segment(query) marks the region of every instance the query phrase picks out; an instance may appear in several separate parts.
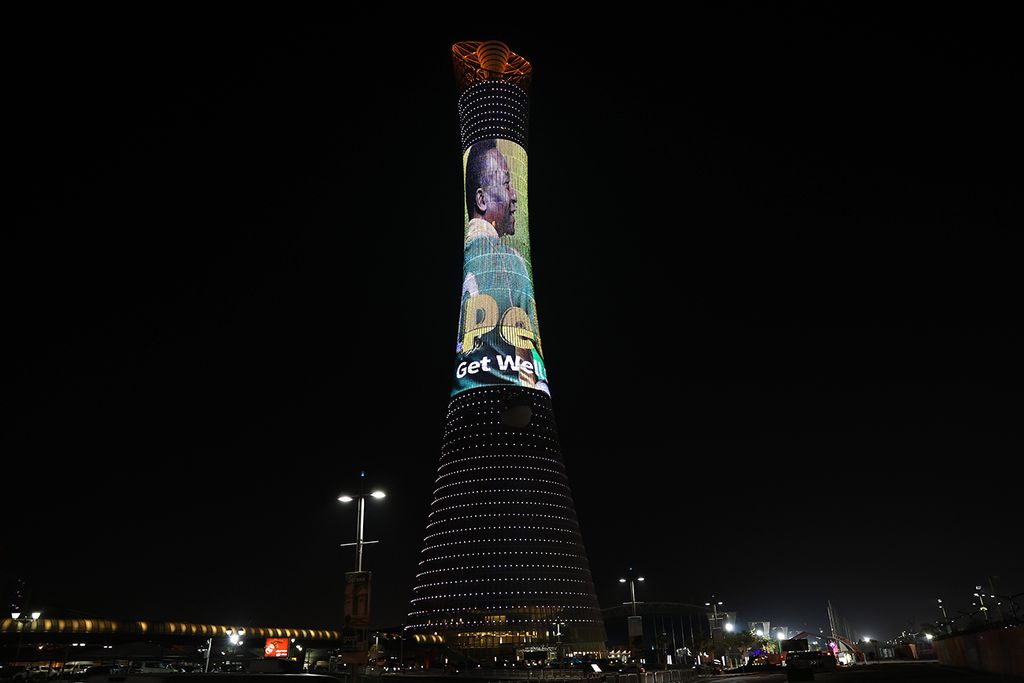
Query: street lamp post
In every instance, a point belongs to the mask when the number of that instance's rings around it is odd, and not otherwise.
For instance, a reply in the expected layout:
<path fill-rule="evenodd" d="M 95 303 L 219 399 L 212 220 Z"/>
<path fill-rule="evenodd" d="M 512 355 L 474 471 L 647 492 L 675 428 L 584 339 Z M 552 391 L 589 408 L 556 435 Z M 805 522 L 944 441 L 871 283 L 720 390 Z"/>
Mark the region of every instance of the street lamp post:
<path fill-rule="evenodd" d="M 228 638 L 229 648 L 232 654 L 235 654 L 237 646 L 245 645 L 242 639 L 245 633 L 245 628 L 240 628 L 236 630 L 232 628 L 228 628 L 225 632 Z M 214 645 L 214 639 L 211 635 L 207 640 L 207 649 L 204 668 L 204 673 L 209 673 L 210 667 L 211 652 Z"/>
<path fill-rule="evenodd" d="M 944 625 L 946 629 L 947 633 L 951 633 L 951 627 L 947 613 L 941 598 L 937 599 L 938 606 L 943 616 Z"/>
<path fill-rule="evenodd" d="M 721 629 L 719 617 L 717 613 L 717 607 L 723 605 L 723 601 L 716 601 L 713 595 L 711 600 L 704 605 L 712 607 L 713 613 L 711 632 L 713 647 L 712 659 L 720 654 L 719 651 L 722 638 L 720 631 Z M 717 638 L 715 632 L 718 631 Z"/>
<path fill-rule="evenodd" d="M 562 645 L 562 638 L 561 627 L 566 623 L 560 620 L 553 623 L 556 628 L 556 636 L 557 640 L 556 647 L 556 653 L 558 661 L 558 668 L 562 670 L 564 655 Z"/>
<path fill-rule="evenodd" d="M 732 633 L 735 629 L 735 625 L 732 623 L 727 621 L 724 626 L 724 630 L 728 633 Z M 723 663 L 724 667 L 727 659 L 731 662 L 731 658 L 730 651 L 724 648 L 723 647 L 724 651 L 722 657 Z"/>
<path fill-rule="evenodd" d="M 630 590 L 631 603 L 624 603 L 632 605 L 632 616 L 627 618 L 627 630 L 631 651 L 632 649 L 634 659 L 636 659 L 643 642 L 643 631 L 642 620 L 637 614 L 637 604 L 635 588 L 635 583 L 645 581 L 644 577 L 640 576 L 633 567 L 629 567 L 625 577 L 619 579 L 619 582 L 624 584 L 628 582 Z"/>
<path fill-rule="evenodd" d="M 984 617 L 986 622 L 990 621 L 990 617 L 986 606 L 984 602 L 984 597 L 981 586 L 976 586 L 975 589 L 974 597 L 978 598 L 980 603 L 980 611 L 984 612 Z"/>
<path fill-rule="evenodd" d="M 365 472 L 360 472 L 360 480 L 359 493 L 353 496 L 343 494 L 337 498 L 341 503 L 357 502 L 356 541 L 352 543 L 343 543 L 340 547 L 356 546 L 357 553 L 356 562 L 356 572 L 362 572 L 363 545 L 378 543 L 380 541 L 364 541 L 365 500 L 367 496 L 379 500 L 385 498 L 386 494 L 382 491 L 376 490 L 370 493 L 364 493 L 364 486 Z"/>
<path fill-rule="evenodd" d="M 645 580 L 643 576 L 638 576 L 635 570 L 631 566 L 627 573 L 627 578 L 620 578 L 619 583 L 626 583 L 628 580 L 630 591 L 631 601 L 627 604 L 632 604 L 632 610 L 633 616 L 637 616 L 635 586 L 635 582 L 642 582 Z"/>
<path fill-rule="evenodd" d="M 18 629 L 19 635 L 15 661 L 20 660 L 20 653 L 23 643 L 23 633 L 30 623 L 34 625 L 41 616 L 41 612 L 37 611 L 28 616 L 22 616 L 21 612 L 12 610 L 11 615 L 12 620 L 20 625 Z"/>
<path fill-rule="evenodd" d="M 711 606 L 713 609 L 713 621 L 712 632 L 715 629 L 720 628 L 719 622 L 719 618 L 717 614 L 717 606 L 723 605 L 723 601 L 718 601 L 716 602 L 706 602 L 704 606 Z"/>
<path fill-rule="evenodd" d="M 237 631 L 231 628 L 230 627 L 227 631 L 229 646 L 229 650 L 233 658 L 236 655 L 238 646 L 244 645 L 244 640 L 241 639 L 245 633 L 245 629 L 240 627 Z"/>

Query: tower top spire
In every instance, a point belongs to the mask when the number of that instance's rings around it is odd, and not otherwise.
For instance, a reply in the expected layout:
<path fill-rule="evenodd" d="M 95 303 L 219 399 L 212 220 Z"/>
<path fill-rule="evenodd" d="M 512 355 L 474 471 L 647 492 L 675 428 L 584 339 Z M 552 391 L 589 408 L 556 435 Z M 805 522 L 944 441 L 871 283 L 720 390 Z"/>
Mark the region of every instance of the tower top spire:
<path fill-rule="evenodd" d="M 459 87 L 463 90 L 480 81 L 497 80 L 515 84 L 525 90 L 529 89 L 532 67 L 529 61 L 514 52 L 503 42 L 494 40 L 488 41 L 462 41 L 452 45 L 452 55 L 455 72 Z"/>

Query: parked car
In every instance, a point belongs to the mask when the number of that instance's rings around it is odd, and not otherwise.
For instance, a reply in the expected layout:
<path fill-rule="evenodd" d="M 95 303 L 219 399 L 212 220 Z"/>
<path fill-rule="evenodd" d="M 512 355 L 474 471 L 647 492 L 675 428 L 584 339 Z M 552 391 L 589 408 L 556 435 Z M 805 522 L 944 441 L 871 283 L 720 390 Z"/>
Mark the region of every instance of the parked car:
<path fill-rule="evenodd" d="M 166 662 L 158 661 L 146 661 L 142 662 L 137 662 L 133 663 L 130 669 L 130 673 L 135 674 L 172 674 L 179 673 Z"/>
<path fill-rule="evenodd" d="M 720 675 L 723 671 L 720 661 L 715 659 L 713 663 L 708 663 L 694 664 L 691 669 L 701 675 Z"/>
<path fill-rule="evenodd" d="M 25 681 L 48 680 L 56 678 L 59 672 L 49 666 L 41 665 L 32 665 L 14 675 L 13 680 L 19 681 Z"/>
<path fill-rule="evenodd" d="M 97 666 L 101 663 L 94 661 L 71 661 L 66 663 L 61 670 L 60 674 L 60 678 L 64 680 L 84 680 L 83 674 L 88 668 Z"/>

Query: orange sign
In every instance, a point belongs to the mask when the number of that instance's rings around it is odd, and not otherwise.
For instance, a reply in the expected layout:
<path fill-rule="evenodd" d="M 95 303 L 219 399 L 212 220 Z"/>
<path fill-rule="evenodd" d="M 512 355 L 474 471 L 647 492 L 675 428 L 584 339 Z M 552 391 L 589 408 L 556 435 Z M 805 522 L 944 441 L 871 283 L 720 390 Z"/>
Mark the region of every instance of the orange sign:
<path fill-rule="evenodd" d="M 288 656 L 289 638 L 267 638 L 265 648 L 265 657 L 270 658 L 279 658 Z"/>

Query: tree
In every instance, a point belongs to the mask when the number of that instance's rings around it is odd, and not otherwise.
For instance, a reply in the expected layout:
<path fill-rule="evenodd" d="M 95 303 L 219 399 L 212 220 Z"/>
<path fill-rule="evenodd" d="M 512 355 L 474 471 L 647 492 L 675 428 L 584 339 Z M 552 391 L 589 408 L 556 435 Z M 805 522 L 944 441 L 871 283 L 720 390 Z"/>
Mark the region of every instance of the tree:
<path fill-rule="evenodd" d="M 700 644 L 700 651 L 712 654 L 733 654 L 742 657 L 752 649 L 762 648 L 768 650 L 774 642 L 769 638 L 761 637 L 747 631 L 739 631 L 733 633 L 725 632 L 721 633 L 720 644 L 722 652 L 714 652 L 716 643 L 710 638 L 702 640 Z"/>

